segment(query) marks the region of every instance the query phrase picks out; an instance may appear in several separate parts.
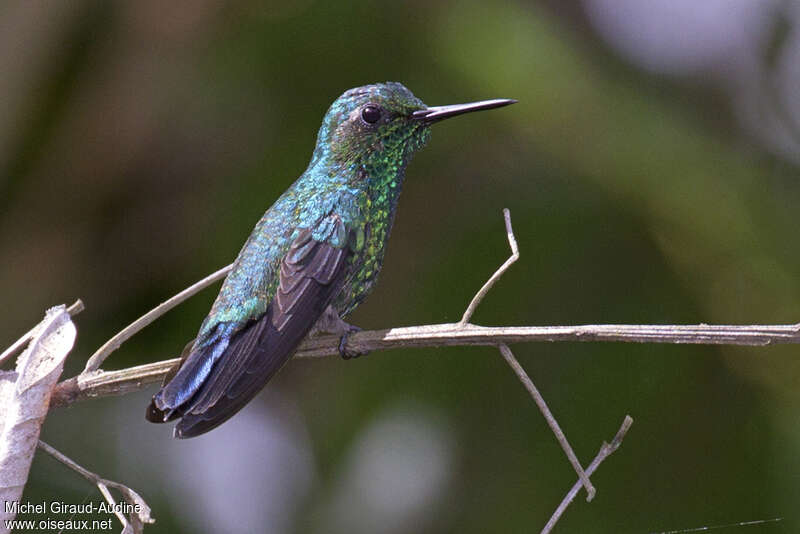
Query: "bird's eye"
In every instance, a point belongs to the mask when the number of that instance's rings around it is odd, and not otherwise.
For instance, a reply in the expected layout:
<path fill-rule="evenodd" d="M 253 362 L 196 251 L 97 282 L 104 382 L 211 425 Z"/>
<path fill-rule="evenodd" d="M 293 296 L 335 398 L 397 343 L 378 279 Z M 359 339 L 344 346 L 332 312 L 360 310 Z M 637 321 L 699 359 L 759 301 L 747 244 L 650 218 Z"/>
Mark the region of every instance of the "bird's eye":
<path fill-rule="evenodd" d="M 382 114 L 380 108 L 376 106 L 372 105 L 367 105 L 362 109 L 361 116 L 364 121 L 369 124 L 374 124 L 380 120 Z"/>

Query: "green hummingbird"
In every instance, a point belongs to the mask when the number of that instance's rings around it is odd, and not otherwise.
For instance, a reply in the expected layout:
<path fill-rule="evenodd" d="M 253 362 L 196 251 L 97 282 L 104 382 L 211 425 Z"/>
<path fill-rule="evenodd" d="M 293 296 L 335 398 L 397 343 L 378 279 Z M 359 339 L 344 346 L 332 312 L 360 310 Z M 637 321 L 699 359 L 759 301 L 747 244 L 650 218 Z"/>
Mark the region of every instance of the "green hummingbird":
<path fill-rule="evenodd" d="M 428 107 L 400 83 L 389 82 L 352 88 L 336 99 L 325 115 L 308 168 L 264 214 L 242 248 L 195 340 L 185 347 L 181 362 L 169 375 L 147 409 L 147 419 L 159 423 L 181 418 L 174 430 L 175 438 L 195 437 L 220 425 L 248 403 L 289 359 L 305 336 L 313 331 L 340 334 L 339 352 L 345 359 L 357 355 L 346 349 L 347 334 L 359 330 L 342 319 L 361 303 L 375 284 L 382 265 L 408 162 L 429 141 L 431 124 L 460 114 L 505 106 L 517 102 L 507 98 L 455 105 Z"/>

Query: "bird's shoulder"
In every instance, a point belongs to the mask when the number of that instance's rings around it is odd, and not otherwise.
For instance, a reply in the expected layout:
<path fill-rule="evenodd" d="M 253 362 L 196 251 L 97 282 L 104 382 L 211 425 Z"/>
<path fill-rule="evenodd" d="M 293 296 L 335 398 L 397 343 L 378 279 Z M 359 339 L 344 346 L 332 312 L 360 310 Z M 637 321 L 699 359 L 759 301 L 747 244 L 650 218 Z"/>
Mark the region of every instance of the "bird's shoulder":
<path fill-rule="evenodd" d="M 243 246 L 208 315 L 201 326 L 198 339 L 201 343 L 213 340 L 218 332 L 225 331 L 226 335 L 265 314 L 276 293 L 281 277 L 281 264 L 285 262 L 300 264 L 304 254 L 319 243 L 329 245 L 336 249 L 350 249 L 358 242 L 358 236 L 364 234 L 360 226 L 361 210 L 358 190 L 345 187 L 321 190 L 310 196 L 306 194 L 306 189 L 295 184 L 280 197 L 264 214 Z"/>

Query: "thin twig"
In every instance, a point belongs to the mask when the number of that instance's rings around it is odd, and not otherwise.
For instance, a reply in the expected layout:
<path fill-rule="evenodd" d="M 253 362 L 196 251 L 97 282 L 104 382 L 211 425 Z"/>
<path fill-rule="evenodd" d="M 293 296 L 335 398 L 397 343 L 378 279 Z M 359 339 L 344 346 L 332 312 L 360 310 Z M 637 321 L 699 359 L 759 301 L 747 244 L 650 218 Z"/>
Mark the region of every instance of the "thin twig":
<path fill-rule="evenodd" d="M 467 325 L 478 306 L 489 291 L 499 279 L 508 269 L 512 264 L 518 260 L 520 256 L 516 240 L 511 223 L 510 211 L 504 207 L 503 212 L 508 240 L 511 251 L 511 255 L 496 271 L 487 281 L 473 298 L 465 311 L 459 324 L 463 326 Z"/>
<path fill-rule="evenodd" d="M 56 449 L 39 439 L 38 444 L 38 448 L 42 450 L 91 482 L 95 484 L 102 478 L 98 475 L 81 466 L 71 459 Z"/>
<path fill-rule="evenodd" d="M 34 335 L 39 325 L 38 325 L 27 332 L 4 351 L 0 355 L 0 364 L 9 357 L 15 354 L 26 346 L 27 344 Z M 73 317 L 85 309 L 82 301 L 78 299 L 66 309 L 67 313 Z"/>
<path fill-rule="evenodd" d="M 123 526 L 123 532 L 141 532 L 144 523 L 154 523 L 155 521 L 150 515 L 150 508 L 138 493 L 123 484 L 105 479 L 83 467 L 65 455 L 39 439 L 37 447 L 82 476 L 98 487 L 99 490 L 111 507 L 111 509 Z M 110 492 L 109 487 L 116 489 L 123 495 L 125 502 L 129 505 L 126 509 L 131 511 L 128 518 L 123 514 L 113 496 Z"/>
<path fill-rule="evenodd" d="M 584 470 L 567 439 L 538 389 L 519 363 L 508 346 L 504 344 L 499 344 L 498 348 L 503 357 L 530 394 L 536 404 L 550 427 L 563 451 L 572 465 L 587 493 L 587 501 L 591 501 L 594 497 L 595 493 L 595 489 Z"/>
<path fill-rule="evenodd" d="M 626 415 L 620 428 L 610 444 L 604 442 L 596 456 L 586 469 L 587 476 L 591 476 L 605 459 L 618 449 L 629 429 L 633 423 L 633 419 L 628 415 Z M 549 534 L 566 509 L 572 502 L 581 488 L 583 484 L 581 480 L 577 480 L 561 502 L 540 534 Z"/>
<path fill-rule="evenodd" d="M 110 492 L 107 485 L 99 481 L 95 483 L 101 493 L 108 503 L 112 505 L 114 513 L 122 525 L 123 527 L 123 534 L 125 534 L 126 529 L 129 529 L 129 523 L 126 518 L 121 512 L 117 510 L 117 503 L 113 496 Z"/>
<path fill-rule="evenodd" d="M 84 311 L 85 307 L 83 302 L 81 299 L 77 299 L 75 302 L 66 309 L 67 313 L 72 317 Z"/>
<path fill-rule="evenodd" d="M 110 339 L 90 357 L 84 369 L 85 373 L 95 371 L 100 368 L 105 359 L 131 337 L 176 306 L 225 276 L 232 269 L 232 264 L 215 272 L 182 291 L 156 307 L 129 325 Z"/>

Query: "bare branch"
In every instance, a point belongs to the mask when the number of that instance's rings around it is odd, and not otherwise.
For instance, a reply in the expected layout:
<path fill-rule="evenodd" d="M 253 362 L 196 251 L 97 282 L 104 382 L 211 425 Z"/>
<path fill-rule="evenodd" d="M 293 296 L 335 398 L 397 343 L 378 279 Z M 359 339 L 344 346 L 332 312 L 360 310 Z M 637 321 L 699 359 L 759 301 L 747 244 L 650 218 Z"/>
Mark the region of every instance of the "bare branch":
<path fill-rule="evenodd" d="M 449 323 L 357 332 L 349 336 L 348 345 L 352 350 L 368 352 L 393 349 L 456 346 L 493 346 L 516 343 L 570 341 L 697 344 L 706 345 L 736 345 L 759 346 L 774 344 L 800 344 L 800 325 L 754 325 L 740 326 L 718 325 L 598 325 L 530 327 L 485 327 L 471 324 Z M 86 398 L 125 394 L 140 390 L 147 385 L 159 381 L 180 360 L 176 358 L 133 367 L 117 371 L 96 371 L 71 378 L 58 384 L 51 400 L 52 406 L 64 406 Z M 339 356 L 339 336 L 320 336 L 306 339 L 295 353 L 294 358 Z"/>
<path fill-rule="evenodd" d="M 459 324 L 463 326 L 467 325 L 478 306 L 489 291 L 510 266 L 519 259 L 519 253 L 511 222 L 510 211 L 504 207 L 503 212 L 508 240 L 511 251 L 511 255 L 497 270 L 487 281 L 473 298 L 465 311 Z"/>
<path fill-rule="evenodd" d="M 110 339 L 89 358 L 85 367 L 84 372 L 88 373 L 97 370 L 108 356 L 120 347 L 124 342 L 176 306 L 225 276 L 233 268 L 231 264 L 215 272 L 182 291 L 156 307 L 126 327 Z"/>
<path fill-rule="evenodd" d="M 348 346 L 356 350 L 372 351 L 399 348 L 481 345 L 489 345 L 537 342 L 612 342 L 762 346 L 774 344 L 800 344 L 800 324 L 780 325 L 624 325 L 532 326 L 487 327 L 470 324 L 463 326 L 459 323 L 448 323 L 358 332 L 348 336 Z M 304 340 L 296 354 L 300 357 L 317 357 L 338 355 L 338 339 L 334 336 L 321 336 Z"/>
<path fill-rule="evenodd" d="M 50 407 L 64 407 L 78 401 L 92 398 L 122 395 L 138 391 L 150 384 L 160 382 L 170 369 L 174 367 L 181 359 L 178 358 L 137 366 L 117 371 L 96 371 L 88 373 L 83 373 L 59 383 L 54 390 L 50 400 Z"/>
<path fill-rule="evenodd" d="M 125 485 L 105 479 L 81 466 L 65 455 L 39 439 L 37 447 L 96 485 L 123 526 L 123 534 L 130 532 L 136 534 L 142 533 L 145 523 L 154 523 L 155 521 L 150 515 L 150 508 L 139 494 Z M 110 492 L 109 487 L 116 489 L 121 493 L 127 505 L 121 509 Z M 127 517 L 123 514 L 123 510 L 129 510 L 130 512 Z"/>
<path fill-rule="evenodd" d="M 587 501 L 591 501 L 594 497 L 596 491 L 580 463 L 567 439 L 538 389 L 519 363 L 508 346 L 504 344 L 499 344 L 498 348 L 503 357 L 512 369 L 528 391 L 550 427 L 562 449 L 575 470 L 582 484 L 586 488 L 587 494 Z"/>

